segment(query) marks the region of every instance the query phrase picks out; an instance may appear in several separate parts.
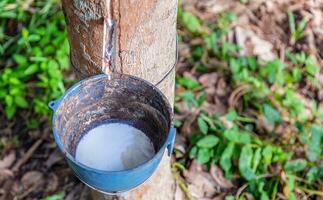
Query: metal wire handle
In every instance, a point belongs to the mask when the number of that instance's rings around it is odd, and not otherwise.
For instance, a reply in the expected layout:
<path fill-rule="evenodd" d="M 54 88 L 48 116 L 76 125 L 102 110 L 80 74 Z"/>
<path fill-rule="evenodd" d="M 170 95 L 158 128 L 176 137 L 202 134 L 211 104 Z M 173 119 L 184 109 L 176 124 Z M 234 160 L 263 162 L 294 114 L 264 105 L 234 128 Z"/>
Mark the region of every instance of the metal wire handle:
<path fill-rule="evenodd" d="M 157 86 L 166 79 L 169 74 L 174 70 L 177 64 L 178 60 L 178 56 L 179 52 L 178 47 L 178 40 L 176 36 L 176 47 L 175 47 L 176 49 L 175 62 L 169 71 L 164 75 L 162 79 L 155 84 L 153 85 Z"/>

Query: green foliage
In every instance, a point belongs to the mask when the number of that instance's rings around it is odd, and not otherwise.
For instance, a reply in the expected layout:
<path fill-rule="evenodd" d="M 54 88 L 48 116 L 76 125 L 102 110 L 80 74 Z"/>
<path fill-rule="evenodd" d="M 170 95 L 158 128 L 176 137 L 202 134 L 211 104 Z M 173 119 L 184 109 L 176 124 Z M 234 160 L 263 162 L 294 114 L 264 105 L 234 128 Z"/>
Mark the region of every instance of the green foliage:
<path fill-rule="evenodd" d="M 313 183 L 315 181 L 319 180 L 323 178 L 323 164 L 318 165 L 320 166 L 315 166 L 310 168 L 308 172 L 306 174 L 306 178 L 309 182 Z"/>
<path fill-rule="evenodd" d="M 231 12 L 224 12 L 226 13 L 222 13 L 217 21 L 217 29 L 221 34 L 221 36 L 223 36 L 228 33 L 229 29 L 229 26 L 236 20 L 236 16 L 235 13 Z"/>
<path fill-rule="evenodd" d="M 307 56 L 304 52 L 294 53 L 287 51 L 286 56 L 288 59 L 292 64 L 293 69 L 292 73 L 292 77 L 293 77 L 291 82 L 296 82 L 301 81 L 301 80 L 306 78 L 308 80 L 312 83 L 314 87 L 319 87 L 319 85 L 316 76 L 320 70 L 319 65 L 314 61 L 313 57 L 309 56 Z"/>
<path fill-rule="evenodd" d="M 240 0 L 241 3 L 246 4 L 250 1 L 248 0 Z"/>
<path fill-rule="evenodd" d="M 250 181 L 251 180 L 255 178 L 255 175 L 251 165 L 252 164 L 253 152 L 253 151 L 250 145 L 246 145 L 242 148 L 241 153 L 239 159 L 239 169 L 242 176 L 246 179 Z"/>
<path fill-rule="evenodd" d="M 183 92 L 177 97 L 179 99 L 177 100 L 182 100 L 186 103 L 189 108 L 196 107 L 200 107 L 203 103 L 204 102 L 206 97 L 206 93 L 203 91 L 201 91 L 202 87 L 198 82 L 190 78 L 186 77 L 182 77 L 178 76 L 176 79 L 176 84 L 187 89 L 191 89 Z"/>
<path fill-rule="evenodd" d="M 216 136 L 212 135 L 207 135 L 209 136 L 206 136 L 202 138 L 198 141 L 196 145 L 201 148 L 212 148 L 216 146 L 218 144 L 219 140 Z"/>
<path fill-rule="evenodd" d="M 246 132 L 242 132 L 236 127 L 238 126 L 232 126 L 234 127 L 230 129 L 226 129 L 223 134 L 224 137 L 228 140 L 232 142 L 244 144 L 249 144 L 251 141 L 250 135 Z"/>
<path fill-rule="evenodd" d="M 225 172 L 227 178 L 228 177 L 229 177 L 230 172 L 232 165 L 232 158 L 234 151 L 235 143 L 230 141 L 223 151 L 221 155 L 220 161 L 220 165 Z"/>
<path fill-rule="evenodd" d="M 321 140 L 322 142 L 323 136 L 323 128 L 322 126 L 314 125 L 311 128 L 311 135 L 308 148 L 308 158 L 310 161 L 314 161 L 318 160 L 318 159 L 321 154 L 322 150 L 322 145 L 323 147 Z"/>
<path fill-rule="evenodd" d="M 189 13 L 184 11 L 182 14 L 182 19 L 181 17 L 183 25 L 191 32 L 194 33 L 199 33 L 201 30 L 201 24 L 198 18 L 193 15 Z"/>
<path fill-rule="evenodd" d="M 286 171 L 295 172 L 301 171 L 306 168 L 307 164 L 307 161 L 303 159 L 296 159 L 298 160 L 294 160 L 286 162 L 285 166 L 284 167 L 284 168 Z"/>
<path fill-rule="evenodd" d="M 296 24 L 296 21 L 293 13 L 289 9 L 288 14 L 288 18 L 289 26 L 291 34 L 291 39 L 292 43 L 293 43 L 299 40 L 305 36 L 303 35 L 305 35 L 303 31 L 308 21 L 304 16 L 300 22 Z"/>
<path fill-rule="evenodd" d="M 179 24 L 180 24 L 185 27 L 188 31 L 194 34 L 198 34 L 202 32 L 202 26 L 200 20 L 194 15 L 188 12 L 182 10 L 181 5 L 181 1 L 179 1 L 178 14 L 178 20 Z"/>
<path fill-rule="evenodd" d="M 198 149 L 197 158 L 198 163 L 201 164 L 205 164 L 209 162 L 211 160 L 212 156 L 212 149 L 203 148 L 199 148 L 201 149 Z"/>
<path fill-rule="evenodd" d="M 227 41 L 227 34 L 236 17 L 231 13 L 222 13 L 216 23 L 208 26 L 210 34 L 202 33 L 190 35 L 190 37 L 199 37 L 203 39 L 203 43 L 199 45 L 194 44 L 190 46 L 192 70 L 196 69 L 197 73 L 204 73 L 209 71 L 195 66 L 210 65 L 209 60 L 220 62 L 220 64 L 211 69 L 224 76 L 229 86 L 239 91 L 241 95 L 239 109 L 229 109 L 224 116 L 208 115 L 202 112 L 197 118 L 196 123 L 198 130 L 190 139 L 190 150 L 188 155 L 190 159 L 196 158 L 198 162 L 207 166 L 217 164 L 223 169 L 226 178 L 240 177 L 247 186 L 246 191 L 256 199 L 277 199 L 278 193 L 284 193 L 288 199 L 296 199 L 296 192 L 302 190 L 299 186 L 306 188 L 301 192 L 307 193 L 312 190 L 319 189 L 323 168 L 320 164 L 322 160 L 323 108 L 318 106 L 314 99 L 307 105 L 299 90 L 299 85 L 310 84 L 316 91 L 320 86 L 316 78 L 320 68 L 313 57 L 307 55 L 303 52 L 294 52 L 286 51 L 286 61 L 276 59 L 265 62 L 259 62 L 256 56 L 240 56 L 240 47 Z M 203 87 L 194 81 L 179 77 L 176 85 L 182 89 L 175 100 L 185 102 L 197 110 L 201 109 L 203 101 L 197 101 L 203 92 Z M 306 19 L 296 25 L 294 17 L 289 14 L 292 37 L 295 42 L 303 37 L 303 30 L 306 24 Z M 278 135 L 278 127 L 290 127 Z M 295 154 L 294 148 L 301 149 L 302 154 Z M 266 118 L 263 126 L 259 116 Z M 308 180 L 299 182 L 298 176 Z M 189 32 L 194 33 L 191 28 L 184 26 Z M 199 22 L 199 30 L 204 29 Z M 281 174 L 286 174 L 286 179 L 282 178 Z M 237 199 L 243 199 L 242 195 Z M 225 198 L 230 199 L 231 195 Z"/>
<path fill-rule="evenodd" d="M 301 117 L 300 113 L 302 113 L 304 109 L 304 105 L 302 101 L 296 96 L 295 91 L 289 88 L 285 90 L 285 94 L 282 101 L 283 106 L 284 106 L 290 110 L 290 116 L 294 117 L 298 116 Z"/>
<path fill-rule="evenodd" d="M 32 15 L 23 9 L 21 4 L 10 0 L 6 0 L 0 4 L 7 5 L 11 4 L 13 6 L 0 6 L 3 11 L 0 18 L 2 24 L 6 24 L 9 19 L 16 20 L 19 26 L 12 28 L 17 29 L 17 34 L 13 35 L 8 35 L 4 32 L 0 32 L 0 49 L 1 53 L 0 62 L 2 66 L 0 69 L 0 103 L 3 107 L 8 119 L 12 119 L 18 109 L 23 109 L 32 110 L 38 114 L 38 117 L 50 114 L 47 104 L 50 100 L 58 98 L 64 91 L 64 82 L 62 74 L 62 70 L 67 69 L 68 65 L 68 43 L 66 33 L 64 29 L 65 24 L 62 12 L 58 12 L 58 4 L 54 1 L 45 2 L 35 1 L 30 5 L 36 11 Z"/>
<path fill-rule="evenodd" d="M 62 200 L 64 198 L 65 194 L 64 192 L 59 192 L 59 193 L 45 197 L 40 200 Z"/>
<path fill-rule="evenodd" d="M 226 119 L 229 121 L 234 121 L 237 117 L 238 116 L 235 110 L 230 110 L 226 115 Z"/>
<path fill-rule="evenodd" d="M 229 195 L 225 197 L 225 200 L 235 200 L 235 197 L 231 195 Z"/>
<path fill-rule="evenodd" d="M 281 121 L 281 117 L 280 114 L 275 108 L 268 104 L 264 104 L 263 106 L 264 110 L 264 114 L 266 118 L 269 123 L 274 124 Z"/>
<path fill-rule="evenodd" d="M 208 36 L 205 37 L 204 40 L 206 44 L 207 48 L 207 49 L 212 50 L 212 53 L 216 55 L 217 54 L 219 53 L 219 48 L 217 44 L 219 37 L 218 33 L 214 32 Z"/>
<path fill-rule="evenodd" d="M 176 82 L 180 85 L 188 89 L 192 90 L 196 89 L 200 89 L 201 87 L 201 86 L 198 82 L 193 79 L 186 77 L 176 77 Z"/>
<path fill-rule="evenodd" d="M 197 121 L 198 125 L 198 126 L 200 130 L 203 134 L 207 134 L 208 132 L 208 126 L 206 122 L 205 121 L 202 116 L 199 116 Z"/>
<path fill-rule="evenodd" d="M 190 158 L 196 157 L 198 162 L 202 164 L 207 164 L 211 162 L 215 162 L 219 164 L 224 171 L 227 178 L 232 177 L 232 174 L 238 172 L 235 170 L 239 169 L 239 174 L 248 181 L 251 181 L 257 178 L 257 176 L 264 173 L 269 165 L 280 163 L 282 164 L 286 162 L 288 156 L 281 148 L 259 141 L 258 138 L 253 137 L 251 133 L 246 130 L 242 130 L 235 125 L 230 128 L 225 128 L 225 125 L 215 116 L 208 116 L 202 113 L 201 117 L 209 127 L 207 135 L 203 133 L 197 135 L 191 140 L 192 148 L 190 151 Z M 227 115 L 227 119 L 236 120 L 240 118 L 233 110 Z M 268 194 L 260 193 L 264 198 Z M 233 161 L 238 158 L 239 162 L 237 163 Z M 286 164 L 288 169 L 288 164 Z"/>
<path fill-rule="evenodd" d="M 266 146 L 265 146 L 262 152 L 262 156 L 264 160 L 263 159 L 265 166 L 266 166 L 270 165 L 272 161 L 273 155 L 273 147 L 269 145 L 268 145 Z"/>
<path fill-rule="evenodd" d="M 270 84 L 271 82 L 271 84 L 275 82 L 282 84 L 284 80 L 281 79 L 283 79 L 283 75 L 282 74 L 284 66 L 282 62 L 280 60 L 276 59 L 275 60 L 267 62 L 264 66 L 260 68 L 260 75 L 264 77 L 263 78 L 267 79 Z"/>
<path fill-rule="evenodd" d="M 186 91 L 182 93 L 179 96 L 179 98 L 184 101 L 185 101 L 189 108 L 196 107 L 200 106 L 199 105 L 198 101 L 195 96 L 191 91 Z"/>

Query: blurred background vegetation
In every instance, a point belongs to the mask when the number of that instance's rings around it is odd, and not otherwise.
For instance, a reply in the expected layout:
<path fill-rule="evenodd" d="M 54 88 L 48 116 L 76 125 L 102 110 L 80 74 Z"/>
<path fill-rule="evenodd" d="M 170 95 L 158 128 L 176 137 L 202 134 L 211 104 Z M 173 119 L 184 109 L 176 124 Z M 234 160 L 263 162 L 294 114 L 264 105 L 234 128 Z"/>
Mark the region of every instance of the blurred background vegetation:
<path fill-rule="evenodd" d="M 180 58 L 177 68 L 176 86 L 175 123 L 179 132 L 176 143 L 172 170 L 182 199 L 290 199 L 322 199 L 323 183 L 322 141 L 323 137 L 323 76 L 321 67 L 322 63 L 322 5 L 315 1 L 229 1 L 219 2 L 210 0 L 198 2 L 193 0 L 179 2 L 178 19 L 178 31 L 180 43 Z M 0 156 L 0 199 L 80 199 L 82 185 L 72 175 L 56 148 L 51 135 L 49 120 L 51 113 L 46 104 L 53 99 L 57 99 L 72 82 L 74 78 L 69 68 L 68 54 L 69 50 L 63 14 L 57 0 L 42 1 L 38 0 L 17 1 L 13 0 L 1 0 L 0 5 Z"/>
<path fill-rule="evenodd" d="M 65 21 L 62 13 L 57 5 L 58 1 L 19 1 L 4 0 L 0 2 L 1 23 L 0 38 L 1 68 L 0 99 L 3 110 L 9 120 L 13 118 L 18 109 L 25 109 L 32 110 L 35 114 L 35 118 L 50 114 L 47 104 L 49 100 L 58 98 L 64 91 L 63 70 L 68 69 L 69 62 L 68 57 L 69 48 L 65 28 Z"/>

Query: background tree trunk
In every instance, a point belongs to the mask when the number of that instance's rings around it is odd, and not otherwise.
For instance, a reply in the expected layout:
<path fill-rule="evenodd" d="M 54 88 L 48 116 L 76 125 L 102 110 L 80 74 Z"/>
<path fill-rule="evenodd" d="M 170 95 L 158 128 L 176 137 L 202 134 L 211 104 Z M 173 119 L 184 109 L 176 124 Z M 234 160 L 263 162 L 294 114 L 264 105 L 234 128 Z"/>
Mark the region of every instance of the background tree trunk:
<path fill-rule="evenodd" d="M 70 47 L 70 61 L 71 65 L 79 77 L 82 78 L 96 74 L 102 73 L 101 63 L 103 32 L 103 16 L 106 16 L 107 12 L 111 12 L 113 18 L 117 24 L 116 70 L 120 73 L 124 73 L 134 75 L 142 78 L 154 84 L 158 83 L 165 76 L 167 77 L 157 86 L 166 96 L 172 105 L 173 103 L 174 93 L 175 71 L 172 67 L 176 60 L 176 32 L 177 0 L 111 0 L 111 7 L 100 0 L 62 0 L 62 5 L 64 12 L 67 25 Z M 149 180 L 139 187 L 134 190 L 129 192 L 122 197 L 124 199 L 141 199 L 148 200 L 160 199 L 162 200 L 173 199 L 175 187 L 170 168 L 170 160 L 165 154 L 163 159 L 155 173 Z M 110 197 L 95 194 L 95 199 L 107 199 Z"/>

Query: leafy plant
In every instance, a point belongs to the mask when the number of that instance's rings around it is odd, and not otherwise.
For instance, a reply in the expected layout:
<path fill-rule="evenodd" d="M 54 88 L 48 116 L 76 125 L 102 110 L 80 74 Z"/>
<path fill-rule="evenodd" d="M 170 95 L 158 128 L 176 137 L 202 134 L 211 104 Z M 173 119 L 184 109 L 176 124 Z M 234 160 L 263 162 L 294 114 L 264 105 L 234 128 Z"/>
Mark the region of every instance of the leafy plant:
<path fill-rule="evenodd" d="M 220 64 L 213 69 L 216 73 L 223 74 L 227 80 L 227 84 L 239 93 L 239 112 L 232 108 L 223 116 L 211 115 L 201 112 L 198 116 L 196 122 L 197 128 L 189 139 L 190 148 L 188 159 L 196 158 L 199 163 L 208 166 L 212 164 L 217 164 L 223 169 L 226 178 L 232 179 L 237 176 L 245 184 L 247 192 L 257 199 L 276 199 L 278 193 L 282 193 L 289 199 L 296 199 L 296 193 L 300 191 L 310 194 L 317 194 L 320 188 L 322 173 L 320 173 L 322 156 L 322 128 L 319 124 L 323 121 L 322 108 L 320 110 L 315 102 L 310 103 L 312 113 L 308 114 L 308 105 L 298 90 L 298 86 L 310 81 L 315 88 L 319 88 L 316 78 L 320 68 L 312 57 L 307 55 L 303 52 L 286 52 L 287 62 L 276 59 L 265 62 L 259 62 L 255 56 L 243 56 L 239 55 L 240 47 L 227 41 L 227 34 L 235 17 L 229 14 L 222 14 L 216 23 L 209 26 L 211 33 L 198 36 L 203 38 L 203 44 L 190 46 L 193 59 L 192 65 L 196 62 L 208 64 L 208 60 L 217 60 Z M 203 88 L 197 82 L 178 76 L 177 85 L 179 92 L 176 101 L 184 101 L 190 104 L 191 108 L 199 109 L 203 103 L 197 103 L 199 94 L 203 93 Z M 294 17 L 290 12 L 290 24 L 293 40 L 297 41 L 303 37 L 303 30 L 306 24 L 305 18 L 296 25 Z M 287 127 L 283 137 L 277 133 L 281 127 Z M 301 149 L 302 155 L 298 152 L 295 156 L 294 148 Z M 197 71 L 202 74 L 208 71 Z M 299 176 L 308 179 L 303 181 Z M 281 169 L 278 172 L 272 169 Z M 241 195 L 238 199 L 244 199 Z M 280 175 L 285 174 L 286 178 Z M 225 198 L 230 199 L 231 195 Z"/>
<path fill-rule="evenodd" d="M 281 117 L 279 112 L 274 108 L 270 105 L 268 104 L 264 104 L 264 114 L 266 118 L 269 123 L 274 124 L 281 121 Z"/>
<path fill-rule="evenodd" d="M 315 87 L 319 87 L 319 84 L 316 77 L 320 70 L 319 66 L 312 57 L 305 54 L 304 52 L 294 53 L 287 51 L 286 56 L 288 59 L 293 65 L 292 77 L 295 79 L 291 82 L 299 81 L 306 78 L 308 80 L 312 82 L 312 83 Z"/>
<path fill-rule="evenodd" d="M 36 10 L 35 14 L 31 15 L 24 10 L 19 2 L 7 0 L 1 3 L 6 6 L 1 7 L 3 11 L 0 19 L 2 24 L 6 24 L 8 20 L 16 20 L 19 26 L 15 27 L 18 31 L 14 35 L 1 32 L 0 43 L 1 41 L 0 50 L 2 51 L 0 63 L 4 68 L 0 69 L 0 104 L 4 105 L 4 110 L 8 119 L 12 119 L 18 109 L 23 109 L 32 110 L 40 116 L 48 115 L 50 113 L 47 104 L 50 100 L 58 98 L 64 91 L 64 83 L 62 71 L 68 69 L 68 50 L 69 48 L 65 28 L 65 22 L 62 12 L 57 12 L 58 7 L 55 1 L 43 2 L 37 1 L 30 5 Z M 15 46 L 10 44 L 16 43 Z"/>
<path fill-rule="evenodd" d="M 181 0 L 177 3 L 179 4 L 178 9 L 178 13 L 177 17 L 179 24 L 180 24 L 185 27 L 188 31 L 194 34 L 200 34 L 203 32 L 202 27 L 201 21 L 194 15 L 190 13 L 183 10 L 181 4 L 182 4 Z"/>
<path fill-rule="evenodd" d="M 196 107 L 200 107 L 203 103 L 205 101 L 206 93 L 203 91 L 201 91 L 202 87 L 198 82 L 188 77 L 182 77 L 178 76 L 176 79 L 176 83 L 179 87 L 180 86 L 193 91 L 185 91 L 180 94 L 177 98 L 177 102 L 179 100 L 183 100 L 187 105 L 190 108 Z"/>
<path fill-rule="evenodd" d="M 197 33 L 201 32 L 201 23 L 198 18 L 191 14 L 187 12 L 183 11 L 181 18 L 182 23 L 189 31 L 193 33 Z"/>
<path fill-rule="evenodd" d="M 305 34 L 304 33 L 303 31 L 308 21 L 304 16 L 300 22 L 296 24 L 295 18 L 293 12 L 289 10 L 288 13 L 288 18 L 289 26 L 291 34 L 291 40 L 292 44 L 296 42 L 302 38 L 303 38 Z"/>
<path fill-rule="evenodd" d="M 310 139 L 308 143 L 309 144 L 308 149 L 307 156 L 310 161 L 314 161 L 318 160 L 321 155 L 322 149 L 322 142 L 321 142 L 323 139 L 323 128 L 322 126 L 314 125 L 311 128 L 311 134 Z"/>
<path fill-rule="evenodd" d="M 246 4 L 250 1 L 248 0 L 240 0 L 241 3 Z"/>
<path fill-rule="evenodd" d="M 229 29 L 229 26 L 236 20 L 236 16 L 235 13 L 231 12 L 225 12 L 221 14 L 217 22 L 216 26 L 218 34 L 223 37 L 224 36 L 228 33 Z"/>
<path fill-rule="evenodd" d="M 65 194 L 64 192 L 59 192 L 59 193 L 48 196 L 41 199 L 42 200 L 60 200 L 64 198 Z"/>

